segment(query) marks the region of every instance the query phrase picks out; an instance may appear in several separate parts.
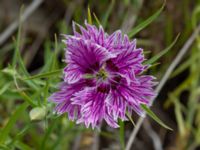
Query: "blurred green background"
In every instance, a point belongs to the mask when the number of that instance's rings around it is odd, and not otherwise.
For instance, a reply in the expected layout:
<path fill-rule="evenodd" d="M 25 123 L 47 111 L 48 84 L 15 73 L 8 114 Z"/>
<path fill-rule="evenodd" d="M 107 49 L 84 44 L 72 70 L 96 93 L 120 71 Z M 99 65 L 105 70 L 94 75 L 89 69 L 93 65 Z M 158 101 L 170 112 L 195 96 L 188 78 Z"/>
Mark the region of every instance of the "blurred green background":
<path fill-rule="evenodd" d="M 81 125 L 77 125 L 67 119 L 67 115 L 58 116 L 53 113 L 53 104 L 48 103 L 47 99 L 52 92 L 56 91 L 58 83 L 62 80 L 61 70 L 66 64 L 63 62 L 64 54 L 61 34 L 72 34 L 72 20 L 82 25 L 87 18 L 89 5 L 92 15 L 95 14 L 105 29 L 106 32 L 111 33 L 120 28 L 124 33 L 128 33 L 136 26 L 148 18 L 161 8 L 164 2 L 160 0 L 101 0 L 97 1 L 87 0 L 13 0 L 0 0 L 0 150 L 91 150 L 120 150 L 124 148 L 134 127 L 131 122 L 120 122 L 120 129 L 113 129 L 104 124 L 100 132 L 92 129 L 87 129 Z M 174 129 L 173 131 L 166 130 L 151 119 L 147 117 L 138 133 L 136 140 L 133 142 L 132 149 L 137 150 L 196 150 L 200 149 L 200 37 L 198 34 L 191 46 L 168 80 L 155 102 L 152 109 L 164 122 Z M 133 38 L 137 38 L 137 46 L 144 48 L 146 58 L 150 58 L 160 52 L 174 41 L 175 37 L 180 33 L 180 36 L 174 47 L 154 64 L 147 73 L 155 75 L 159 82 L 169 65 L 173 62 L 175 57 L 197 27 L 200 19 L 200 0 L 166 0 L 165 7 L 159 17 L 143 30 L 136 34 Z M 137 123 L 138 116 L 133 114 L 133 120 Z"/>

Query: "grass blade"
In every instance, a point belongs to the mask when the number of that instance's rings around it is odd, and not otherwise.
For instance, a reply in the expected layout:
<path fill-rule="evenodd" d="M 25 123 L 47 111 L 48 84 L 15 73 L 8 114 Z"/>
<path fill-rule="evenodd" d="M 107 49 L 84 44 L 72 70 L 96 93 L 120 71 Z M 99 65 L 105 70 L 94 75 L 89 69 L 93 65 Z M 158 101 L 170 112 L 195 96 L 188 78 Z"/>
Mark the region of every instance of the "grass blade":
<path fill-rule="evenodd" d="M 20 91 L 19 93 L 21 97 L 33 107 L 37 106 L 33 101 L 26 93 L 22 91 L 23 92 Z"/>
<path fill-rule="evenodd" d="M 88 23 L 91 24 L 92 24 L 92 18 L 90 8 L 88 5 Z"/>
<path fill-rule="evenodd" d="M 45 73 L 36 75 L 35 76 L 31 76 L 27 78 L 23 79 L 26 80 L 30 80 L 40 78 L 46 78 L 54 75 L 59 74 L 62 72 L 62 69 L 58 69 L 60 70 L 57 70 Z"/>
<path fill-rule="evenodd" d="M 191 63 L 193 63 L 200 57 L 198 55 L 195 55 L 191 56 L 191 58 L 182 63 L 178 68 L 177 66 L 177 68 L 172 74 L 170 78 L 172 78 L 176 76 L 185 70 L 191 65 L 193 64 Z"/>
<path fill-rule="evenodd" d="M 132 37 L 147 26 L 152 22 L 160 15 L 164 8 L 165 4 L 165 1 L 164 3 L 160 9 L 155 13 L 147 19 L 138 25 L 139 26 L 134 27 L 132 31 L 130 31 L 128 35 L 130 39 Z"/>
<path fill-rule="evenodd" d="M 115 0 L 112 0 L 106 12 L 105 13 L 105 14 L 102 20 L 102 24 L 104 28 L 106 28 L 108 20 L 109 17 L 112 11 L 115 4 Z"/>
<path fill-rule="evenodd" d="M 163 123 L 163 121 L 162 121 L 149 109 L 146 105 L 142 104 L 140 105 L 143 110 L 154 120 L 163 127 L 169 130 L 174 130 L 172 129 Z"/>
<path fill-rule="evenodd" d="M 24 7 L 22 6 L 20 10 L 19 22 L 19 26 L 17 35 L 17 39 L 15 40 L 14 41 L 15 49 L 14 56 L 12 64 L 13 67 L 16 66 L 17 63 L 19 63 L 20 70 L 21 68 L 23 72 L 26 76 L 30 76 L 29 75 L 28 71 L 27 71 L 21 56 L 20 53 L 20 48 L 21 32 L 21 27 L 22 29 L 21 25 L 22 27 L 21 15 L 23 11 Z"/>
<path fill-rule="evenodd" d="M 58 35 L 54 34 L 55 42 L 55 47 L 54 45 L 55 48 L 53 58 L 52 64 L 51 71 L 55 70 L 57 66 L 57 62 L 58 48 L 58 43 L 57 36 Z"/>
<path fill-rule="evenodd" d="M 174 101 L 175 107 L 175 111 L 174 109 L 175 113 L 175 114 L 177 122 L 180 135 L 183 136 L 185 135 L 186 128 L 185 127 L 185 122 L 183 118 L 183 116 L 181 110 L 181 106 L 177 98 L 172 94 L 171 93 L 170 98 L 176 99 Z"/>
<path fill-rule="evenodd" d="M 10 118 L 8 122 L 5 127 L 1 130 L 0 139 L 0 143 L 4 143 L 11 129 L 15 124 L 17 120 L 25 110 L 28 106 L 28 103 L 24 103 L 20 105 L 13 114 Z"/>
<path fill-rule="evenodd" d="M 126 114 L 129 119 L 135 128 L 135 123 L 132 118 L 130 114 L 127 112 L 126 113 Z"/>
<path fill-rule="evenodd" d="M 174 45 L 178 39 L 178 38 L 180 34 L 178 34 L 174 41 L 166 48 L 159 53 L 148 60 L 144 62 L 144 65 L 151 64 L 155 63 L 155 62 L 169 51 Z"/>
<path fill-rule="evenodd" d="M 93 15 L 98 25 L 100 26 L 101 24 L 98 18 L 94 12 Z"/>
<path fill-rule="evenodd" d="M 50 124 L 50 125 L 47 130 L 46 130 L 43 138 L 42 139 L 40 147 L 40 150 L 46 149 L 46 145 L 45 147 L 47 140 L 48 142 L 48 138 L 50 138 L 50 136 L 56 126 L 56 123 L 60 120 L 56 119 Z"/>
<path fill-rule="evenodd" d="M 17 34 L 17 40 L 14 42 L 15 48 L 13 59 L 12 64 L 14 67 L 16 65 L 17 61 L 18 58 L 17 58 L 19 54 L 18 55 L 19 51 L 20 43 L 21 31 L 21 27 L 22 23 L 21 19 L 22 21 L 21 16 L 24 8 L 23 5 L 20 9 L 19 20 L 19 26 Z"/>
<path fill-rule="evenodd" d="M 10 82 L 6 84 L 1 88 L 0 89 L 0 95 L 1 95 L 10 87 L 11 83 L 12 82 Z"/>
<path fill-rule="evenodd" d="M 120 141 L 122 150 L 126 149 L 125 148 L 125 143 L 124 138 L 125 140 L 124 133 L 124 122 L 120 120 L 120 132 L 119 130 L 120 136 Z"/>

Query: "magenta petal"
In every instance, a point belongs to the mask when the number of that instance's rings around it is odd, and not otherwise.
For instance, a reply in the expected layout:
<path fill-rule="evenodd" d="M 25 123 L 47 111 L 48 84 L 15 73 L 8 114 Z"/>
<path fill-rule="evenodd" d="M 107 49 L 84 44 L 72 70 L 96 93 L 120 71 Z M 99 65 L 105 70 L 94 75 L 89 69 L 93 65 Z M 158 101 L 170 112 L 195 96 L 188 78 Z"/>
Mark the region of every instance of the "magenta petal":
<path fill-rule="evenodd" d="M 130 108 L 137 113 L 142 116 L 144 113 L 142 109 L 140 108 L 140 104 L 145 104 L 149 106 L 151 105 L 151 100 L 155 97 L 155 93 L 152 87 L 156 84 L 152 80 L 155 79 L 150 76 L 146 76 L 136 77 L 128 83 L 126 78 L 122 77 L 117 77 L 119 78 L 117 81 L 114 77 L 111 83 L 111 87 L 112 87 L 108 97 L 107 96 L 106 102 L 108 105 L 109 112 L 111 112 L 114 118 L 121 118 L 122 120 L 126 120 L 125 114 L 126 112 L 126 107 Z M 113 81 L 115 80 L 116 82 Z"/>
<path fill-rule="evenodd" d="M 62 113 L 68 112 L 69 119 L 74 120 L 75 117 L 76 119 L 75 112 L 76 110 L 78 114 L 79 109 L 78 106 L 79 105 L 73 105 L 71 101 L 71 99 L 75 93 L 81 90 L 87 85 L 90 86 L 88 85 L 92 86 L 92 83 L 85 80 L 82 80 L 78 82 L 73 84 L 68 84 L 63 82 L 60 86 L 60 90 L 57 92 L 56 92 L 49 97 L 49 101 L 51 101 L 55 103 L 56 105 L 55 112 L 59 114 L 64 114 Z"/>
<path fill-rule="evenodd" d="M 109 94 L 106 100 L 107 106 L 108 111 L 112 114 L 113 118 L 116 120 L 119 118 L 123 120 L 127 120 L 126 115 L 125 117 L 126 111 L 126 101 L 119 91 L 115 90 L 112 90 Z"/>
<path fill-rule="evenodd" d="M 107 94 L 105 93 L 100 92 L 95 88 L 87 88 L 74 95 L 75 97 L 72 99 L 73 103 L 74 104 L 79 105 L 81 108 L 81 117 L 77 122 L 77 123 L 81 123 L 84 122 L 87 128 L 88 127 L 91 125 L 92 127 L 93 128 L 100 125 L 100 123 L 104 118 L 107 122 L 107 123 L 113 126 L 117 127 L 116 121 L 112 119 L 112 118 L 106 111 L 105 98 L 106 100 Z"/>
<path fill-rule="evenodd" d="M 124 120 L 129 120 L 126 116 L 126 112 L 131 113 L 134 111 L 141 116 L 144 116 L 144 112 L 140 107 L 141 103 L 150 106 L 156 94 L 153 88 L 156 84 L 154 76 L 145 75 L 141 75 L 148 67 L 148 65 L 143 65 L 144 60 L 143 50 L 136 47 L 136 40 L 130 41 L 127 35 L 123 33 L 119 30 L 110 35 L 105 32 L 102 26 L 96 27 L 85 22 L 85 27 L 73 22 L 73 35 L 64 35 L 64 43 L 66 44 L 65 55 L 65 61 L 67 64 L 63 71 L 64 75 L 64 83 L 60 86 L 60 90 L 52 95 L 52 96 L 48 99 L 56 104 L 55 111 L 59 114 L 68 113 L 69 119 L 72 120 L 76 120 L 76 123 L 84 123 L 86 127 L 99 128 L 103 120 L 110 126 L 114 128 L 119 127 L 118 122 L 119 119 Z"/>
<path fill-rule="evenodd" d="M 110 60 L 115 67 L 119 69 L 114 71 L 118 71 L 120 73 L 128 76 L 129 72 L 131 72 L 133 70 L 135 74 L 139 74 L 140 73 L 144 70 L 144 66 L 142 64 L 143 60 L 144 62 L 144 57 L 142 53 L 142 49 L 137 49 L 134 47 L 134 43 L 129 49 L 123 50 L 122 50 L 120 54 L 116 55 L 118 56 Z M 112 68 L 109 68 L 109 65 L 108 68 L 108 69 L 112 70 Z"/>
<path fill-rule="evenodd" d="M 74 83 L 83 78 L 83 75 L 87 73 L 91 73 L 90 74 L 98 71 L 102 65 L 104 61 L 105 61 L 116 56 L 114 55 L 106 50 L 106 49 L 94 43 L 92 43 L 89 41 L 88 41 L 73 37 L 68 37 L 66 41 L 67 46 L 68 44 L 66 55 L 67 58 L 66 61 L 68 64 L 68 65 L 64 70 L 64 75 L 65 73 L 64 80 L 69 83 Z"/>
<path fill-rule="evenodd" d="M 117 123 L 117 119 L 114 119 L 108 112 L 107 110 L 104 116 L 104 118 L 108 125 L 114 128 L 118 128 L 119 126 Z"/>

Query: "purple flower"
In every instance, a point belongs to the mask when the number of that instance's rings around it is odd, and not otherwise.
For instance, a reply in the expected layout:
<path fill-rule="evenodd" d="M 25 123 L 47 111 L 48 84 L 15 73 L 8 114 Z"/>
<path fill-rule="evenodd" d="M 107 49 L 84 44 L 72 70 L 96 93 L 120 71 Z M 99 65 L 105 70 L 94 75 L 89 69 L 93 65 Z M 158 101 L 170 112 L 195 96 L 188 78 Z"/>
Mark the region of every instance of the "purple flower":
<path fill-rule="evenodd" d="M 127 120 L 126 112 L 132 113 L 132 110 L 142 116 L 144 113 L 139 104 L 145 104 L 149 106 L 151 103 L 151 99 L 156 95 L 152 87 L 156 84 L 153 82 L 154 76 L 142 75 L 142 72 L 148 67 L 142 64 L 144 60 L 143 50 L 136 47 L 136 40 L 130 41 L 127 35 L 123 35 L 120 30 L 117 31 L 110 35 L 104 32 L 103 27 L 97 28 L 93 25 L 85 24 L 86 28 L 83 27 L 73 22 L 73 35 L 64 35 L 64 42 L 66 45 L 65 54 L 67 66 L 64 70 L 64 81 L 61 85 L 59 91 L 53 94 L 50 98 L 56 105 L 55 111 L 60 114 L 67 112 L 70 120 L 76 120 L 77 123 L 85 123 L 86 127 L 92 126 L 92 128 L 99 126 L 104 119 L 110 126 L 115 128 L 118 127 L 118 119 Z M 80 32 L 78 33 L 76 29 L 77 25 Z"/>

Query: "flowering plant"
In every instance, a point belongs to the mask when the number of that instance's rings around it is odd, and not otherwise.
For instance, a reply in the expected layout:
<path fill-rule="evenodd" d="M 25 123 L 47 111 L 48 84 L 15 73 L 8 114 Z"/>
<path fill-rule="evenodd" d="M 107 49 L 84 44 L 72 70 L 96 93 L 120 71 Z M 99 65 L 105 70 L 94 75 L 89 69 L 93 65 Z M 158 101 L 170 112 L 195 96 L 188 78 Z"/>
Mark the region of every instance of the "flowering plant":
<path fill-rule="evenodd" d="M 87 128 L 91 124 L 92 128 L 97 127 L 101 124 L 102 120 L 106 121 L 108 125 L 115 128 L 118 127 L 118 119 L 127 120 L 126 112 L 130 113 L 134 111 L 142 117 L 144 113 L 140 106 L 142 104 L 149 106 L 151 103 L 151 99 L 156 95 L 152 87 L 157 83 L 152 81 L 156 78 L 149 75 L 142 75 L 143 71 L 147 69 L 149 65 L 143 65 L 144 59 L 143 51 L 141 48 L 137 48 L 136 44 L 136 40 L 129 40 L 128 36 L 119 30 L 110 35 L 105 32 L 101 26 L 98 28 L 85 22 L 86 29 L 73 21 L 73 35 L 64 35 L 64 43 L 66 44 L 65 55 L 65 61 L 67 65 L 64 70 L 64 82 L 61 83 L 59 91 L 53 94 L 49 99 L 56 104 L 55 110 L 59 115 L 67 112 L 70 120 L 77 120 L 76 123 L 85 123 Z M 80 34 L 77 30 L 76 26 L 80 30 Z"/>

